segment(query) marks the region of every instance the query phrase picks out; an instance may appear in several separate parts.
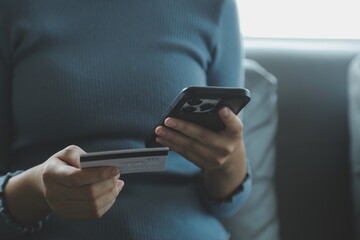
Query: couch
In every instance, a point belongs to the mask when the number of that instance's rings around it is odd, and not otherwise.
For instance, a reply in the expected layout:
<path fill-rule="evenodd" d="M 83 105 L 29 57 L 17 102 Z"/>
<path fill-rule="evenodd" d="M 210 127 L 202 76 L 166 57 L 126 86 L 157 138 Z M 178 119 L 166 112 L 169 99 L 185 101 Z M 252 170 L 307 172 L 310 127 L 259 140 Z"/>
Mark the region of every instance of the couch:
<path fill-rule="evenodd" d="M 350 146 L 354 144 L 351 136 L 360 132 L 360 128 L 352 127 L 349 117 L 349 87 L 347 79 L 350 63 L 360 51 L 360 41 L 355 40 L 245 39 L 246 56 L 260 66 L 256 71 L 257 76 L 269 84 L 268 76 L 276 77 L 278 83 L 276 87 L 268 87 L 272 91 L 277 90 L 277 103 L 275 109 L 259 105 L 251 110 L 249 104 L 244 111 L 245 140 L 250 148 L 248 154 L 252 162 L 254 177 L 254 194 L 234 218 L 223 221 L 235 240 L 281 239 L 286 240 L 317 240 L 321 239 L 332 240 L 356 240 L 356 230 L 360 225 L 356 222 L 359 197 L 353 192 L 354 176 L 360 176 L 353 169 L 353 163 Z M 276 135 L 269 137 L 272 133 L 265 129 L 271 122 L 259 126 L 258 141 L 247 132 L 246 128 L 253 128 L 246 118 L 246 110 L 255 112 L 257 108 L 265 116 L 266 108 L 277 123 Z M 251 89 L 254 96 L 259 91 L 250 82 L 248 76 L 245 85 Z M 277 150 L 273 158 L 269 158 L 272 154 L 273 147 Z M 267 148 L 267 154 L 260 158 L 255 157 L 261 155 Z M 247 76 L 255 69 L 247 68 Z M 273 138 L 273 146 L 266 138 Z M 269 104 L 265 99 L 263 105 Z M 264 156 L 268 156 L 268 160 L 264 160 Z M 251 144 L 258 147 L 258 151 Z M 253 117 L 255 122 L 259 120 Z M 354 145 L 352 149 L 358 149 Z M 264 171 L 269 174 L 263 175 Z"/>
<path fill-rule="evenodd" d="M 279 239 L 279 225 L 275 187 L 275 165 L 276 149 L 277 117 L 277 79 L 259 64 L 251 59 L 244 60 L 245 78 L 245 87 L 249 89 L 251 93 L 251 100 L 242 113 L 242 117 L 244 125 L 244 140 L 246 145 L 247 157 L 250 159 L 252 172 L 252 191 L 249 198 L 244 205 L 236 215 L 228 219 L 223 220 L 224 225 L 230 233 L 233 240 L 275 240 Z"/>
<path fill-rule="evenodd" d="M 360 239 L 360 54 L 354 58 L 349 67 L 348 76 L 348 90 L 349 112 L 349 117 L 350 143 L 350 152 L 351 166 L 352 180 L 353 198 L 355 210 L 355 233 L 356 239 Z"/>

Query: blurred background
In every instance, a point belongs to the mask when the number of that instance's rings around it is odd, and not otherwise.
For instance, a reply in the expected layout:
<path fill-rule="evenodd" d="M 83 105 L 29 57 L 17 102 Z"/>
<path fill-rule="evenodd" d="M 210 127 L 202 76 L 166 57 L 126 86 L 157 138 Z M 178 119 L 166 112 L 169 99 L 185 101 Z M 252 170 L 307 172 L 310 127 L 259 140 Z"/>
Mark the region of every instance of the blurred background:
<path fill-rule="evenodd" d="M 238 0 L 241 30 L 245 39 L 246 57 L 262 68 L 257 72 L 264 78 L 269 78 L 269 74 L 277 80 L 277 113 L 272 113 L 278 124 L 275 132 L 276 154 L 273 159 L 275 167 L 274 174 L 265 177 L 275 185 L 276 202 L 252 219 L 256 220 L 271 214 L 270 208 L 276 209 L 277 219 L 269 220 L 266 224 L 270 225 L 277 221 L 278 237 L 254 233 L 247 239 L 275 239 L 296 240 L 343 239 L 347 240 L 360 239 L 359 232 L 359 200 L 355 195 L 360 189 L 354 189 L 360 176 L 358 168 L 353 165 L 360 161 L 350 154 L 356 143 L 351 140 L 360 133 L 360 127 L 356 130 L 351 124 L 349 102 L 351 102 L 349 91 L 353 86 L 349 85 L 350 66 L 360 51 L 360 14 L 357 0 L 271 0 Z M 265 178 L 256 177 L 256 171 L 267 172 L 262 159 L 254 159 L 256 166 L 254 170 L 255 186 Z M 246 239 L 240 236 L 232 239 Z M 268 227 L 263 225 L 261 232 Z M 263 195 L 263 200 L 269 195 Z"/>

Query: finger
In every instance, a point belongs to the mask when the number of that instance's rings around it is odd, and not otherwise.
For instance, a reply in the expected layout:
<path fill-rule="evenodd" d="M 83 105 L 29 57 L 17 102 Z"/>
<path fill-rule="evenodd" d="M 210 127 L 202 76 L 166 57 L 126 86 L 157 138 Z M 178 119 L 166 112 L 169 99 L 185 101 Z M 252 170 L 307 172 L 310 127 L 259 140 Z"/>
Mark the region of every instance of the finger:
<path fill-rule="evenodd" d="M 174 148 L 176 145 L 176 149 L 182 149 L 183 151 L 177 153 L 186 155 L 186 152 L 194 152 L 199 157 L 203 157 L 204 154 L 206 156 L 212 150 L 207 147 L 198 141 L 183 134 L 172 130 L 165 127 L 159 127 L 155 130 L 158 136 L 162 139 L 167 140 Z M 174 150 L 173 148 L 170 149 Z"/>
<path fill-rule="evenodd" d="M 165 119 L 165 124 L 169 124 L 169 126 L 173 126 L 174 129 L 184 134 L 206 146 L 217 152 L 221 154 L 224 153 L 228 153 L 231 146 L 233 146 L 233 139 L 218 133 L 212 131 L 195 124 L 178 119 L 170 118 Z M 155 129 L 155 133 L 160 136 L 164 137 L 163 133 L 164 134 L 170 131 L 166 128 L 161 126 Z M 193 142 L 190 143 L 193 144 Z"/>
<path fill-rule="evenodd" d="M 119 174 L 119 169 L 116 167 L 99 167 L 80 169 L 66 165 L 58 159 L 53 159 L 54 162 L 45 170 L 44 175 L 44 182 L 55 182 L 70 187 L 79 187 L 84 185 L 98 183 L 112 178 Z"/>
<path fill-rule="evenodd" d="M 123 186 L 124 186 L 123 181 L 119 180 L 119 182 L 118 183 L 114 185 L 114 187 L 108 190 L 100 196 L 99 196 L 95 199 L 89 200 L 91 201 L 83 200 L 71 200 L 67 201 L 69 210 L 66 211 L 81 212 L 92 212 L 102 208 L 112 201 L 117 197 Z"/>
<path fill-rule="evenodd" d="M 242 135 L 243 125 L 239 117 L 232 112 L 228 107 L 224 107 L 219 110 L 219 115 L 226 127 L 224 131 L 224 132 L 228 133 L 232 135 L 240 136 Z"/>
<path fill-rule="evenodd" d="M 225 145 L 220 149 L 215 149 L 204 145 L 178 132 L 167 129 L 167 134 L 163 137 L 158 138 L 157 141 L 164 146 L 168 147 L 203 169 L 208 169 L 220 166 L 225 160 L 228 155 L 233 149 L 231 149 L 231 145 Z"/>
<path fill-rule="evenodd" d="M 54 211 L 58 213 L 63 216 L 70 215 L 94 215 L 92 216 L 100 215 L 101 209 L 113 203 L 118 195 L 122 189 L 124 185 L 123 181 L 119 180 L 116 185 L 101 196 L 91 201 L 81 200 L 72 200 L 64 201 L 60 203 L 55 206 Z"/>
<path fill-rule="evenodd" d="M 111 179 L 98 183 L 86 185 L 79 188 L 69 188 L 68 195 L 68 199 L 87 200 L 96 199 L 100 197 L 110 191 L 115 187 L 117 187 L 118 182 L 120 182 L 124 183 L 119 179 L 120 174 L 118 174 L 118 175 Z"/>
<path fill-rule="evenodd" d="M 205 169 L 206 169 L 206 164 L 205 166 L 204 161 L 202 161 L 200 156 L 198 156 L 195 152 L 191 151 L 191 152 L 176 144 L 164 138 L 160 137 L 156 138 L 156 140 L 157 142 L 166 147 L 167 147 L 173 151 L 176 152 L 193 163 L 200 168 Z"/>
<path fill-rule="evenodd" d="M 108 204 L 101 209 L 100 209 L 96 211 L 90 212 L 77 213 L 59 214 L 66 220 L 77 221 L 86 220 L 97 219 L 103 216 L 114 204 L 116 200 L 117 199 L 113 199 L 113 201 Z"/>
<path fill-rule="evenodd" d="M 69 146 L 55 154 L 54 156 L 70 165 L 71 166 L 73 166 L 77 168 L 80 168 L 80 155 L 86 153 L 84 150 L 79 147 L 75 145 L 71 145 Z"/>
<path fill-rule="evenodd" d="M 80 187 L 69 187 L 64 185 L 56 184 L 51 189 L 51 193 L 56 196 L 60 196 L 64 199 L 69 200 L 90 200 L 95 199 L 99 197 L 107 192 L 111 189 L 115 187 L 118 181 L 119 175 L 115 176 L 115 177 L 99 183 L 85 185 Z"/>
<path fill-rule="evenodd" d="M 224 141 L 225 141 L 222 136 L 217 133 L 205 128 L 193 123 L 173 118 L 166 118 L 164 124 L 168 127 L 174 129 L 192 138 L 205 145 L 213 147 L 213 148 L 217 148 L 222 146 Z M 164 131 L 165 128 L 158 127 L 155 131 L 156 134 L 160 136 L 161 131 Z"/>

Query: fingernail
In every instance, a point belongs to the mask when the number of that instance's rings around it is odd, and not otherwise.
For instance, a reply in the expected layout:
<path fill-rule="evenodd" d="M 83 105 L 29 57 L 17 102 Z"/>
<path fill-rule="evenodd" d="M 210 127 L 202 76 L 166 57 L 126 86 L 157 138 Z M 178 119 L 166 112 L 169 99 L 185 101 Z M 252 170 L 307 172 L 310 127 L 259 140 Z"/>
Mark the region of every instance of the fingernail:
<path fill-rule="evenodd" d="M 124 182 L 120 180 L 116 183 L 116 187 L 119 189 L 122 189 L 124 185 Z"/>
<path fill-rule="evenodd" d="M 157 129 L 156 127 L 155 133 L 160 136 L 164 136 L 165 134 L 165 132 L 160 128 L 162 127 L 158 127 Z"/>
<path fill-rule="evenodd" d="M 110 170 L 110 174 L 115 176 L 119 174 L 120 172 L 118 168 L 116 167 L 115 167 Z"/>
<path fill-rule="evenodd" d="M 176 121 L 174 119 L 168 118 L 165 120 L 165 125 L 169 127 L 174 128 L 176 125 Z"/>
<path fill-rule="evenodd" d="M 227 107 L 223 107 L 225 108 L 221 109 L 220 114 L 224 117 L 230 116 L 229 115 L 229 109 Z"/>

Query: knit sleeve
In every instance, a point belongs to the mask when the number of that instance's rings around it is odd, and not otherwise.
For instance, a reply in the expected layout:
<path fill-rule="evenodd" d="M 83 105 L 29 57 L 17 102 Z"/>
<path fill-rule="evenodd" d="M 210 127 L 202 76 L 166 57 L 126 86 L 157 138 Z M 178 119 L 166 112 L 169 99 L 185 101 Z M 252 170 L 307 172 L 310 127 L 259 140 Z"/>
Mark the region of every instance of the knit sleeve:
<path fill-rule="evenodd" d="M 4 192 L 7 181 L 12 177 L 22 172 L 22 171 L 9 172 L 9 165 L 10 153 L 9 155 L 11 136 L 11 69 L 9 33 L 9 15 L 10 15 L 8 7 L 4 2 L 0 2 L 0 227 L 1 239 L 11 239 L 23 234 L 35 232 L 42 228 L 42 220 L 35 226 L 30 228 L 22 226 L 14 220 L 7 210 L 6 205 L 6 201 Z"/>
<path fill-rule="evenodd" d="M 216 217 L 221 218 L 225 218 L 230 217 L 236 213 L 244 203 L 250 194 L 251 190 L 252 180 L 251 168 L 250 166 L 249 159 L 247 159 L 247 174 L 245 179 L 239 187 L 227 198 L 220 201 L 215 200 L 208 196 L 203 185 L 202 185 L 201 189 L 202 197 L 204 203 L 208 210 L 213 213 Z"/>
<path fill-rule="evenodd" d="M 9 55 L 10 49 L 9 49 L 7 25 L 8 20 L 4 11 L 5 9 L 2 2 L 0 5 L 0 189 L 0 231 L 3 238 L 7 239 L 18 235 L 17 231 L 8 220 L 7 216 L 4 209 L 4 187 L 9 177 L 11 177 L 8 172 L 8 166 L 10 142 L 10 96 L 11 91 L 10 76 L 10 64 Z"/>
<path fill-rule="evenodd" d="M 213 37 L 214 43 L 212 54 L 212 62 L 207 72 L 208 85 L 230 87 L 244 87 L 244 73 L 242 65 L 244 54 L 240 33 L 239 22 L 237 11 L 236 0 L 224 0 L 219 17 L 218 26 Z M 229 198 L 221 202 L 212 200 L 203 192 L 204 203 L 211 212 L 218 217 L 228 217 L 236 213 L 238 209 L 242 206 L 250 193 L 251 185 L 251 179 L 250 162 L 247 160 L 247 178 Z"/>
<path fill-rule="evenodd" d="M 212 58 L 211 62 L 207 71 L 207 81 L 208 85 L 213 86 L 236 87 L 244 87 L 244 72 L 242 64 L 244 57 L 244 53 L 240 31 L 236 0 L 224 0 L 220 13 L 217 27 L 214 32 L 213 39 L 213 44 L 211 52 Z"/>
<path fill-rule="evenodd" d="M 9 49 L 9 45 L 7 40 L 8 36 L 8 32 L 6 26 L 7 20 L 4 12 L 3 4 L 0 4 L 0 189 L 0 230 L 2 237 L 6 239 L 11 237 L 18 236 L 17 231 L 8 223 L 8 219 L 4 213 L 3 208 L 4 210 L 4 187 L 6 183 L 5 179 L 7 179 L 10 177 L 7 173 L 8 169 L 9 150 L 10 134 L 10 91 L 11 93 L 10 84 L 10 74 Z"/>
<path fill-rule="evenodd" d="M 9 45 L 7 39 L 8 33 L 7 29 L 5 25 L 6 23 L 5 15 L 4 11 L 7 10 L 3 8 L 2 4 L 0 4 L 0 175 L 7 173 L 7 163 L 9 156 L 10 129 L 10 78 Z"/>

